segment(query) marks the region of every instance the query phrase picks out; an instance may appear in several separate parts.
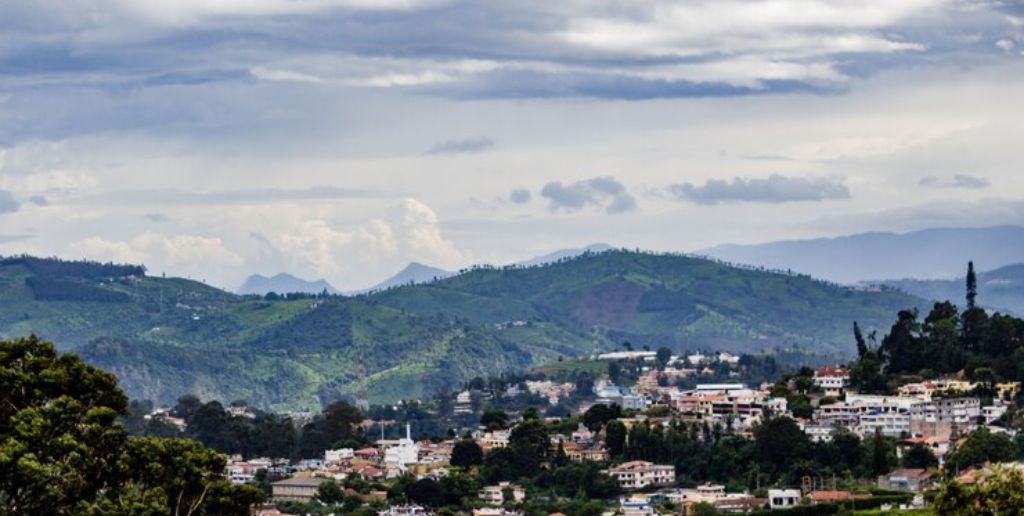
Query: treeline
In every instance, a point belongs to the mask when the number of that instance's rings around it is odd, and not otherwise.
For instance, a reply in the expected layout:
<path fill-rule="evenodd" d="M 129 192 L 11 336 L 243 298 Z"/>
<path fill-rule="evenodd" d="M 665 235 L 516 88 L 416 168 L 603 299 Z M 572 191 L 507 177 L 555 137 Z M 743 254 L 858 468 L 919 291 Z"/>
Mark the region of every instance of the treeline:
<path fill-rule="evenodd" d="M 111 262 L 106 263 L 84 260 L 64 260 L 56 257 L 42 258 L 25 255 L 20 256 L 0 257 L 0 266 L 7 265 L 22 265 L 37 276 L 48 278 L 75 277 L 93 280 L 106 280 L 131 276 L 141 277 L 145 275 L 146 267 L 139 265 L 115 264 Z"/>
<path fill-rule="evenodd" d="M 244 410 L 244 415 L 231 414 L 219 401 L 203 402 L 193 394 L 180 397 L 175 406 L 169 411 L 170 416 L 184 419 L 186 424 L 184 432 L 159 417 L 145 418 L 152 407 L 152 403 L 133 401 L 124 422 L 126 426 L 133 434 L 191 438 L 224 454 L 238 454 L 245 458 L 262 457 L 290 459 L 322 458 L 325 450 L 341 447 L 359 448 L 368 444 L 361 430 L 362 415 L 358 409 L 343 401 L 334 402 L 308 421 L 298 423 L 287 416 L 265 412 L 249 407 L 242 401 L 233 402 L 231 406 Z"/>
<path fill-rule="evenodd" d="M 975 303 L 978 295 L 976 278 L 972 262 L 968 268 L 966 287 L 966 308 L 962 311 L 948 301 L 936 303 L 922 321 L 916 309 L 903 310 L 898 313 L 896 321 L 879 344 L 874 333 L 865 337 L 858 326 L 854 325 L 854 336 L 857 344 L 858 358 L 851 369 L 851 384 L 862 392 L 876 393 L 891 392 L 900 375 L 912 375 L 928 378 L 963 371 L 969 379 L 989 384 L 998 381 L 1024 381 L 1024 320 L 1008 315 L 998 313 L 990 314 Z"/>

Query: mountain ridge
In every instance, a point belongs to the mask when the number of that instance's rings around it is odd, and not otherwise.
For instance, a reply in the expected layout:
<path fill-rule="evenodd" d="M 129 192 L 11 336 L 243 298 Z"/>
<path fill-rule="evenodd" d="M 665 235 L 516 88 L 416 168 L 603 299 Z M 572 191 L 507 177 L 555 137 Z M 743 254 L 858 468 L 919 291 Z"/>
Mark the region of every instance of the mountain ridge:
<path fill-rule="evenodd" d="M 312 280 L 306 280 L 285 272 L 281 272 L 270 277 L 259 274 L 250 275 L 246 280 L 235 292 L 242 295 L 265 295 L 271 292 L 279 294 L 296 293 L 316 294 L 325 291 L 332 294 L 337 294 L 341 292 L 324 279 Z"/>
<path fill-rule="evenodd" d="M 854 353 L 850 329 L 855 319 L 866 329 L 887 330 L 894 310 L 923 305 L 924 300 L 896 291 L 867 292 L 798 275 L 736 267 L 692 256 L 615 250 L 584 254 L 544 265 L 477 266 L 449 278 L 350 297 L 311 295 L 280 299 L 240 296 L 189 280 L 132 275 L 89 274 L 63 275 L 42 267 L 34 270 L 23 261 L 0 262 L 0 307 L 0 338 L 35 333 L 81 355 L 90 363 L 115 372 L 131 397 L 166 403 L 187 392 L 220 399 L 245 399 L 257 406 L 281 410 L 311 409 L 338 398 L 351 398 L 364 388 L 375 403 L 430 396 L 436 389 L 452 389 L 465 380 L 616 348 L 624 342 L 681 351 L 713 348 L 738 352 L 782 351 L 833 362 Z M 358 373 L 360 362 L 367 368 L 365 378 Z"/>
<path fill-rule="evenodd" d="M 992 269 L 1024 261 L 1024 227 L 1012 225 L 966 228 L 932 228 L 902 233 L 884 232 L 867 232 L 836 237 L 778 241 L 759 244 L 726 244 L 699 251 L 695 253 L 734 263 L 796 271 L 832 281 L 849 284 L 886 278 L 916 277 L 922 279 L 951 278 L 963 275 L 966 262 L 973 260 L 976 264 Z"/>

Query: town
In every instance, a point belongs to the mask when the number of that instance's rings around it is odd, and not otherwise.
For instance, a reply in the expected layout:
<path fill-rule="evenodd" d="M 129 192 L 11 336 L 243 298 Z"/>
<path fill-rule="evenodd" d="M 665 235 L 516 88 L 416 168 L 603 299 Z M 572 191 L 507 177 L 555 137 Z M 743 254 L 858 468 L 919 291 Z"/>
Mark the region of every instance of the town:
<path fill-rule="evenodd" d="M 954 377 L 903 384 L 893 395 L 863 394 L 851 388 L 849 368 L 842 366 L 803 368 L 773 383 L 699 382 L 701 378 L 740 377 L 751 358 L 712 352 L 675 356 L 664 351 L 627 350 L 591 356 L 588 365 L 609 369 L 622 385 L 611 382 L 607 373 L 582 383 L 590 390 L 580 393 L 577 382 L 525 378 L 504 383 L 500 392 L 478 382 L 451 395 L 451 403 L 434 403 L 465 425 L 440 435 L 414 434 L 410 421 L 363 419 L 358 425 L 366 446 L 323 449 L 322 456 L 299 459 L 231 456 L 225 472 L 234 484 L 263 483 L 268 495 L 259 515 L 369 511 L 384 515 L 412 515 L 454 511 L 481 516 L 496 516 L 535 513 L 534 496 L 552 502 L 555 488 L 540 486 L 533 476 L 491 470 L 490 463 L 503 464 L 504 452 L 535 453 L 536 470 L 557 470 L 560 464 L 588 465 L 578 471 L 611 481 L 614 485 L 591 489 L 586 480 L 579 489 L 591 502 L 581 513 L 634 515 L 743 513 L 782 510 L 818 510 L 806 514 L 831 514 L 840 509 L 925 510 L 941 478 L 953 476 L 964 486 L 983 482 L 1001 468 L 1019 468 L 1016 432 L 1006 429 L 1005 417 L 1020 389 L 1019 381 L 987 385 Z M 827 478 L 818 471 L 755 474 L 751 482 L 717 481 L 685 471 L 674 461 L 659 462 L 657 455 L 626 450 L 644 435 L 663 436 L 678 428 L 704 446 L 727 438 L 762 445 L 759 430 L 775 424 L 780 438 L 788 423 L 803 435 L 782 446 L 827 447 L 848 453 L 849 443 L 864 443 L 866 467 L 835 468 Z M 1009 443 L 1014 451 L 1004 457 L 963 458 L 967 449 L 995 447 L 990 441 Z M 536 405 L 506 412 L 489 408 L 516 397 L 532 399 Z M 186 423 L 166 407 L 146 415 L 186 430 Z M 524 447 L 516 428 L 540 428 L 540 449 L 533 434 L 533 450 Z M 231 418 L 255 417 L 244 405 L 225 408 Z M 793 457 L 810 457 L 810 450 L 792 449 Z M 299 427 L 310 414 L 291 414 Z M 554 416 L 566 402 L 575 403 L 567 413 Z M 883 458 L 871 457 L 871 448 L 881 446 Z"/>

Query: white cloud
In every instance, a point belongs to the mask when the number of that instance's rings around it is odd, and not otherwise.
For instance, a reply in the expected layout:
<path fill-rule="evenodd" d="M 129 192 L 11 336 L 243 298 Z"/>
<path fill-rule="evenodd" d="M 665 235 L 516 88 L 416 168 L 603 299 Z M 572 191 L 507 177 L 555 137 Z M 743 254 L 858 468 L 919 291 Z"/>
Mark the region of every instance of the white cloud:
<path fill-rule="evenodd" d="M 68 247 L 69 256 L 77 258 L 86 258 L 104 261 L 111 261 L 146 265 L 151 270 L 204 278 L 208 274 L 216 274 L 225 268 L 242 266 L 245 262 L 242 256 L 226 247 L 220 237 L 206 237 L 186 234 L 168 235 L 147 231 L 127 240 L 109 240 L 98 236 L 90 237 L 73 242 Z"/>
<path fill-rule="evenodd" d="M 368 286 L 393 273 L 410 261 L 417 261 L 447 268 L 456 268 L 467 264 L 471 257 L 460 250 L 442 234 L 439 218 L 434 210 L 418 200 L 409 198 L 394 206 L 383 216 L 346 228 L 322 219 L 311 219 L 267 237 L 275 249 L 298 269 L 326 278 L 338 285 Z"/>

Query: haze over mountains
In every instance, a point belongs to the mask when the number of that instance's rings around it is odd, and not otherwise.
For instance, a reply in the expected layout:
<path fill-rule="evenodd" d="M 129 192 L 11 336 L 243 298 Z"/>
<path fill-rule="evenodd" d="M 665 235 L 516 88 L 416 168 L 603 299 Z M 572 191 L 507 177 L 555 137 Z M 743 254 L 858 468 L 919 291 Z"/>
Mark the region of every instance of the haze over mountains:
<path fill-rule="evenodd" d="M 242 286 L 238 288 L 236 292 L 243 295 L 264 295 L 270 292 L 281 293 L 307 293 L 314 294 L 326 291 L 332 294 L 337 294 L 341 292 L 325 280 L 321 279 L 312 281 L 302 279 L 287 273 L 279 273 L 271 277 L 255 274 L 249 277 Z"/>
<path fill-rule="evenodd" d="M 967 262 L 973 260 L 978 270 L 990 270 L 1009 265 L 1024 262 L 1024 228 L 1010 225 L 978 228 L 947 228 L 929 229 L 901 234 L 881 232 L 864 233 L 832 238 L 782 241 L 751 245 L 723 245 L 696 252 L 701 254 L 730 262 L 805 273 L 815 277 L 846 284 L 895 278 L 946 279 L 961 277 L 965 274 Z"/>
<path fill-rule="evenodd" d="M 1015 264 L 990 271 L 977 273 L 979 289 L 984 294 L 980 299 L 981 305 L 986 308 L 1024 316 L 1024 264 Z M 965 276 L 947 280 L 924 280 L 916 279 L 886 280 L 885 284 L 923 298 L 933 300 L 951 300 L 959 306 L 963 306 L 965 283 Z"/>
<path fill-rule="evenodd" d="M 430 396 L 438 388 L 454 388 L 458 382 L 621 346 L 627 340 L 637 347 L 669 347 L 676 350 L 716 349 L 740 352 L 777 351 L 804 356 L 808 362 L 838 360 L 853 355 L 852 324 L 856 319 L 867 330 L 887 331 L 896 310 L 925 304 L 925 300 L 894 291 L 870 292 L 819 281 L 806 276 L 735 267 L 695 257 L 614 250 L 580 255 L 539 266 L 477 267 L 442 280 L 351 297 L 314 296 L 268 299 L 240 296 L 187 279 L 144 276 L 141 268 L 17 257 L 0 260 L 0 338 L 37 334 L 115 374 L 131 398 L 168 402 L 187 392 L 214 399 L 245 399 L 258 406 L 280 409 L 317 408 L 322 402 L 351 396 L 365 385 L 372 403 Z M 366 366 L 367 377 L 358 375 L 360 361 Z"/>
<path fill-rule="evenodd" d="M 270 278 L 257 274 L 252 275 L 236 292 L 240 294 L 253 294 L 264 295 L 270 292 L 281 293 L 321 293 L 325 287 L 331 293 L 342 293 L 324 280 L 306 281 L 285 272 Z M 411 284 L 420 284 L 453 276 L 455 272 L 412 261 L 396 274 L 381 282 L 368 288 L 344 291 L 348 294 L 355 295 Z M 567 248 L 519 262 L 513 265 L 528 266 L 541 265 L 580 255 L 587 252 L 597 253 L 613 249 L 609 244 L 592 244 L 581 248 Z"/>

